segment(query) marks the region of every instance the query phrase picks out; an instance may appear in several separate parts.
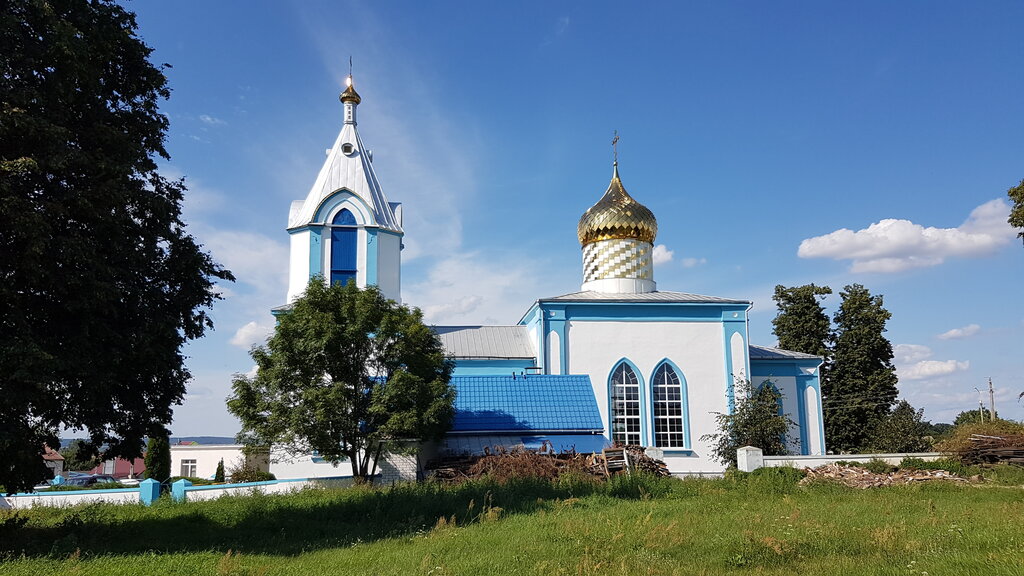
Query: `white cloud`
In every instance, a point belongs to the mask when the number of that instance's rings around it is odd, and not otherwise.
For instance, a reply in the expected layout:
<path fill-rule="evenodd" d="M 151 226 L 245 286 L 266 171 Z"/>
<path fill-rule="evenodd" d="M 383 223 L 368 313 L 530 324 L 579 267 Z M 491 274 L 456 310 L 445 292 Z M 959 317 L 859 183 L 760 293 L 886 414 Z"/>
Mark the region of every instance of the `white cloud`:
<path fill-rule="evenodd" d="M 976 324 L 971 324 L 964 327 L 952 329 L 944 333 L 937 336 L 939 339 L 943 340 L 960 339 L 967 338 L 976 334 L 980 329 L 980 325 Z"/>
<path fill-rule="evenodd" d="M 689 257 L 685 258 L 681 261 L 684 268 L 691 268 L 705 264 L 707 262 L 706 258 L 699 258 Z"/>
<path fill-rule="evenodd" d="M 653 252 L 653 265 L 659 265 L 664 264 L 672 261 L 674 253 L 674 251 L 668 250 L 664 244 L 659 244 L 654 247 Z"/>
<path fill-rule="evenodd" d="M 223 120 L 206 114 L 199 115 L 199 120 L 205 124 L 212 126 L 218 126 L 227 124 L 227 122 Z"/>
<path fill-rule="evenodd" d="M 238 329 L 230 340 L 230 344 L 248 350 L 254 345 L 260 345 L 265 343 L 267 339 L 273 331 L 274 327 L 268 324 L 262 324 L 256 321 L 251 321 Z"/>
<path fill-rule="evenodd" d="M 965 222 L 957 228 L 943 228 L 927 227 L 902 219 L 885 219 L 857 231 L 841 229 L 828 234 L 803 240 L 798 250 L 798 256 L 802 258 L 831 258 L 837 260 L 852 260 L 850 272 L 892 273 L 914 268 L 937 266 L 952 257 L 970 258 L 988 255 L 1011 241 L 1015 235 L 1005 220 L 1010 207 L 1003 199 L 995 199 L 975 208 Z"/>
<path fill-rule="evenodd" d="M 894 348 L 894 356 L 896 364 L 911 364 L 931 357 L 932 353 L 931 349 L 925 345 L 907 344 L 897 344 Z"/>
<path fill-rule="evenodd" d="M 928 360 L 924 360 L 911 365 L 907 367 L 901 367 L 896 370 L 900 380 L 922 380 L 944 376 L 969 369 L 970 363 L 967 361 L 945 360 L 947 361 Z"/>

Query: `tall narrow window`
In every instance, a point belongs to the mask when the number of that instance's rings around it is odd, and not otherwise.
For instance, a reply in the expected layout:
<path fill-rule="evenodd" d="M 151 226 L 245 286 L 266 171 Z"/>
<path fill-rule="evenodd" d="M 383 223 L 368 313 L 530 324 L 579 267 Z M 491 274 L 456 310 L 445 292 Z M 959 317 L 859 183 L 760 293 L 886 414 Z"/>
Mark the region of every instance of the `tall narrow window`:
<path fill-rule="evenodd" d="M 356 253 L 357 235 L 356 220 L 350 211 L 343 209 L 333 218 L 331 232 L 331 269 L 330 278 L 331 284 L 339 283 L 344 285 L 351 279 L 356 279 L 357 257 Z"/>
<path fill-rule="evenodd" d="M 614 369 L 611 380 L 612 427 L 612 441 L 628 445 L 639 445 L 641 441 L 640 392 L 638 379 L 632 368 L 623 361 Z"/>
<path fill-rule="evenodd" d="M 655 446 L 669 448 L 684 448 L 686 444 L 684 404 L 680 377 L 669 363 L 663 363 L 657 368 L 652 382 L 654 421 L 654 434 Z"/>

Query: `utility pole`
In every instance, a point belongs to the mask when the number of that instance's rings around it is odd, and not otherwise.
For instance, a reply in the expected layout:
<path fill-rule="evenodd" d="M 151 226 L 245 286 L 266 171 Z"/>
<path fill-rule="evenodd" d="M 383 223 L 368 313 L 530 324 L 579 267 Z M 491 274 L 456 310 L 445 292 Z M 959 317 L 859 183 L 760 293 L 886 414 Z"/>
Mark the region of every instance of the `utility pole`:
<path fill-rule="evenodd" d="M 982 391 L 976 387 L 974 388 L 979 394 L 979 414 L 980 422 L 984 423 L 984 406 L 982 396 Z"/>
<path fill-rule="evenodd" d="M 996 419 L 996 416 L 994 404 L 994 391 L 991 376 L 988 379 L 988 386 L 990 405 L 990 420 L 993 421 Z"/>

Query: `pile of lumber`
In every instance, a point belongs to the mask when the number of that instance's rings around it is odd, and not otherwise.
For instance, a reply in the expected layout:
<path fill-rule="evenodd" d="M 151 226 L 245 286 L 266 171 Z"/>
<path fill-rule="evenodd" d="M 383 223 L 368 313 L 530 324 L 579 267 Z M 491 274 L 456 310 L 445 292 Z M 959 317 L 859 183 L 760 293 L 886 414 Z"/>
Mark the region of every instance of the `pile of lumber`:
<path fill-rule="evenodd" d="M 510 449 L 496 447 L 480 455 L 449 456 L 428 463 L 428 475 L 443 482 L 454 483 L 485 476 L 501 481 L 516 478 L 532 477 L 553 480 L 566 473 L 577 473 L 602 478 L 607 476 L 604 454 L 583 454 L 572 451 L 557 453 L 547 450 L 534 451 L 519 447 Z M 648 457 L 641 447 L 630 446 L 625 448 L 628 456 L 628 470 L 637 470 L 660 476 L 669 476 L 668 469 L 664 462 Z"/>
<path fill-rule="evenodd" d="M 849 487 L 862 489 L 887 486 L 912 484 L 926 481 L 943 480 L 957 482 L 968 482 L 969 480 L 956 475 L 944 470 L 924 470 L 902 469 L 886 474 L 875 473 L 861 467 L 832 463 L 813 468 L 805 468 L 806 476 L 799 483 L 803 485 L 823 480 L 841 483 Z"/>
<path fill-rule="evenodd" d="M 1011 434 L 995 436 L 972 434 L 968 443 L 959 450 L 958 457 L 966 464 L 986 464 L 1007 463 L 1024 465 L 1024 435 L 1015 435 Z"/>

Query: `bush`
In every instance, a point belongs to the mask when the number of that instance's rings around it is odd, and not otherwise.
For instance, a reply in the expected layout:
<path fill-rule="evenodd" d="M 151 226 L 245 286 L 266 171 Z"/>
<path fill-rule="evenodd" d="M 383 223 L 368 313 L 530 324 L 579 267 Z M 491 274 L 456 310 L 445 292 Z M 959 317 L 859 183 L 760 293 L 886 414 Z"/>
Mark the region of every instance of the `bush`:
<path fill-rule="evenodd" d="M 873 458 L 867 462 L 860 465 L 862 467 L 875 474 L 888 474 L 897 470 L 896 466 L 892 465 L 885 461 L 877 458 Z"/>
<path fill-rule="evenodd" d="M 270 481 L 276 480 L 276 475 L 259 469 L 253 466 L 246 464 L 240 466 L 232 469 L 230 475 L 232 483 L 240 483 Z"/>
<path fill-rule="evenodd" d="M 165 436 L 152 436 L 148 439 L 147 446 L 147 450 L 144 459 L 145 468 L 144 477 L 153 479 L 162 483 L 171 475 L 171 459 L 169 439 Z"/>

